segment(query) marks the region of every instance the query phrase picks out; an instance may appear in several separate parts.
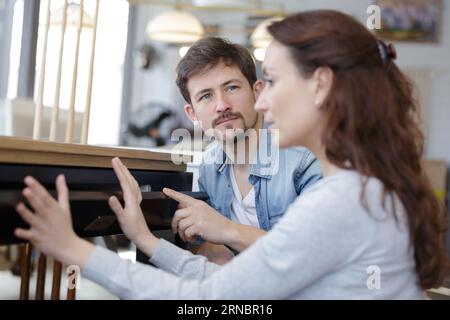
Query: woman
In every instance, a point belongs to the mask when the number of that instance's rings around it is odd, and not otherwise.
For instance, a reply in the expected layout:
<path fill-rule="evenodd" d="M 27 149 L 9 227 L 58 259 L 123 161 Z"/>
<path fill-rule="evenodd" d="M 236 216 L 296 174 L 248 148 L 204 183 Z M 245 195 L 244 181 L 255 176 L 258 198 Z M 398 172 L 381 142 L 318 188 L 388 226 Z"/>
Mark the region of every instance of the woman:
<path fill-rule="evenodd" d="M 31 226 L 30 230 L 17 229 L 16 235 L 30 241 L 44 252 L 65 263 L 80 265 L 85 276 L 99 283 L 121 298 L 231 298 L 235 299 L 300 298 L 338 298 L 423 299 L 425 289 L 440 286 L 448 267 L 448 258 L 442 241 L 446 224 L 443 212 L 431 190 L 420 163 L 422 151 L 421 135 L 412 115 L 416 108 L 409 83 L 395 65 L 393 48 L 380 41 L 350 16 L 333 11 L 312 11 L 294 15 L 268 28 L 274 39 L 267 51 L 263 67 L 266 86 L 256 105 L 265 115 L 273 130 L 279 130 L 281 147 L 303 145 L 313 151 L 321 163 L 325 178 L 295 201 L 281 220 L 269 233 L 226 265 L 218 266 L 155 237 L 146 227 L 139 207 L 140 195 L 138 184 L 117 158 L 112 161 L 124 192 L 125 208 L 113 196 L 109 204 L 116 214 L 124 232 L 160 269 L 124 261 L 105 249 L 97 248 L 76 236 L 71 226 L 68 193 L 63 177 L 57 178 L 58 200 L 54 200 L 40 184 L 30 177 L 26 178 L 24 194 L 35 211 L 35 215 L 21 203 L 16 210 Z M 180 202 L 181 210 L 186 207 L 206 206 L 207 204 L 165 188 L 165 194 Z"/>

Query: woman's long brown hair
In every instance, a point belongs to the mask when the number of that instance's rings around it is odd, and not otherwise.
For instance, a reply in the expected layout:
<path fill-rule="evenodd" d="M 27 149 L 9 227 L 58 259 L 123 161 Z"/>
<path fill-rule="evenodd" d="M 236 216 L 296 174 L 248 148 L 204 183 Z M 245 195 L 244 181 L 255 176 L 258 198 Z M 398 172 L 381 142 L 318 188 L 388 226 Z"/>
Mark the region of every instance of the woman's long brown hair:
<path fill-rule="evenodd" d="M 448 258 L 444 243 L 444 239 L 447 227 L 446 216 L 442 206 L 434 194 L 422 167 L 423 137 L 415 117 L 417 106 L 412 93 L 412 85 L 391 59 L 382 59 L 377 38 L 355 19 L 345 14 L 329 10 L 320 10 L 295 14 L 270 26 L 269 31 L 277 41 L 287 46 L 293 61 L 302 75 L 308 77 L 319 67 L 330 67 L 334 73 L 333 85 L 321 109 L 325 116 L 325 128 L 322 141 L 328 160 L 339 167 L 353 169 L 367 177 L 377 177 L 384 185 L 384 194 L 383 207 L 387 196 L 397 195 L 404 207 L 408 218 L 410 239 L 413 249 L 420 286 L 424 289 L 440 286 L 448 270 Z M 364 199 L 364 180 L 362 198 Z"/>

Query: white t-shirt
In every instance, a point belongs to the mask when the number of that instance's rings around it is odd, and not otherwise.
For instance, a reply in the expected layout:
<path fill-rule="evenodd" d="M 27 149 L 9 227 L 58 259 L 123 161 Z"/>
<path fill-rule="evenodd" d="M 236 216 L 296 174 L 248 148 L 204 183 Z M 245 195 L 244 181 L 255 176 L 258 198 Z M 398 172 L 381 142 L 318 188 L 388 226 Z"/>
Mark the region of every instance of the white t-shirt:
<path fill-rule="evenodd" d="M 255 227 L 260 228 L 256 210 L 254 188 L 252 187 L 249 193 L 243 198 L 237 184 L 234 173 L 234 169 L 232 167 L 230 177 L 233 191 L 232 210 L 232 214 L 231 219 L 235 222 L 246 225 L 254 226 Z"/>

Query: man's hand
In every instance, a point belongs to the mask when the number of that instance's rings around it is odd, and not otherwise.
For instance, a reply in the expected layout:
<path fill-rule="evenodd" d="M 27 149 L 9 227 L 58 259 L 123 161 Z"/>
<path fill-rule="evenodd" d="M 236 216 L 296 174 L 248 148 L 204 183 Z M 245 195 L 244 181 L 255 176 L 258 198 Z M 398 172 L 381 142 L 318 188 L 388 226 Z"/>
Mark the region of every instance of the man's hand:
<path fill-rule="evenodd" d="M 230 261 L 234 256 L 233 252 L 223 245 L 219 245 L 213 244 L 209 242 L 205 242 L 191 249 L 192 253 L 205 256 L 210 262 L 220 265 L 223 265 Z"/>
<path fill-rule="evenodd" d="M 30 229 L 16 228 L 15 235 L 20 238 L 30 241 L 37 248 L 47 255 L 51 256 L 64 263 L 71 264 L 76 264 L 82 267 L 90 254 L 94 248 L 93 245 L 78 237 L 75 233 L 72 225 L 69 201 L 69 192 L 63 175 L 59 175 L 56 180 L 56 185 L 58 196 L 57 200 L 52 197 L 49 193 L 38 181 L 31 177 L 26 177 L 24 181 L 26 186 L 22 193 L 34 211 L 28 209 L 22 202 L 16 206 L 16 210 L 25 222 L 30 225 Z"/>
<path fill-rule="evenodd" d="M 123 208 L 117 197 L 113 196 L 109 198 L 109 205 L 116 215 L 122 230 L 124 233 L 138 248 L 150 257 L 160 241 L 150 232 L 141 209 L 140 204 L 142 200 L 142 195 L 138 184 L 127 168 L 123 165 L 119 158 L 114 158 L 112 161 L 113 168 L 118 178 L 123 193 L 123 197 L 125 206 Z"/>
<path fill-rule="evenodd" d="M 230 220 L 223 216 L 205 202 L 191 197 L 168 188 L 164 188 L 163 191 L 167 196 L 179 202 L 179 208 L 175 213 L 172 222 L 172 230 L 175 235 L 177 232 L 183 241 L 194 241 L 196 236 L 200 236 L 205 240 L 217 244 L 226 244 L 229 240 L 230 235 L 229 234 L 235 224 Z"/>

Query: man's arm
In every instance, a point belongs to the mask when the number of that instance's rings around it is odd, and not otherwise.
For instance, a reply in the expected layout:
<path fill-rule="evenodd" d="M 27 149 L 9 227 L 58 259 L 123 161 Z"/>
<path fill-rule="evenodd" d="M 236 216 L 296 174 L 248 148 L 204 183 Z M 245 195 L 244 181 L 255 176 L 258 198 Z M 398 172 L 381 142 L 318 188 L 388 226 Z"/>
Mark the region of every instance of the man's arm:
<path fill-rule="evenodd" d="M 182 207 L 175 212 L 172 222 L 172 231 L 179 234 L 183 241 L 195 241 L 197 236 L 201 237 L 205 240 L 215 244 L 224 244 L 239 252 L 248 247 L 260 237 L 266 233 L 265 231 L 257 228 L 236 223 L 225 217 L 206 203 L 170 189 L 166 188 L 162 191 L 168 196 L 179 202 Z"/>
<path fill-rule="evenodd" d="M 229 230 L 229 235 L 226 243 L 225 244 L 230 247 L 234 250 L 240 252 L 244 250 L 250 246 L 258 239 L 263 236 L 267 233 L 265 230 L 250 226 L 236 223 L 232 223 L 235 225 Z"/>
<path fill-rule="evenodd" d="M 192 253 L 196 255 L 200 255 L 206 257 L 208 261 L 218 265 L 223 265 L 228 262 L 234 257 L 234 253 L 227 247 L 223 245 L 214 244 L 210 242 L 205 241 L 199 245 L 195 246 L 190 249 Z"/>
<path fill-rule="evenodd" d="M 210 208 L 204 207 L 205 212 L 201 212 L 201 207 L 195 208 L 199 211 L 185 210 L 185 214 L 180 217 L 180 211 L 175 214 L 172 225 L 172 229 L 174 233 L 178 232 L 183 240 L 191 240 L 198 243 L 193 247 L 193 252 L 206 256 L 210 261 L 221 264 L 225 261 L 230 259 L 230 253 L 226 246 L 238 252 L 241 252 L 252 244 L 260 237 L 264 235 L 266 231 L 254 227 L 242 225 L 234 222 L 220 214 L 209 197 L 207 204 Z M 199 191 L 208 193 L 208 189 L 206 186 L 206 181 L 204 167 L 199 167 L 199 176 L 198 181 Z M 198 241 L 197 237 L 188 237 L 194 229 L 198 231 L 197 235 L 208 242 Z M 187 234 L 185 232 L 190 228 Z M 217 245 L 226 245 L 221 247 Z M 216 216 L 218 213 L 221 217 Z"/>

